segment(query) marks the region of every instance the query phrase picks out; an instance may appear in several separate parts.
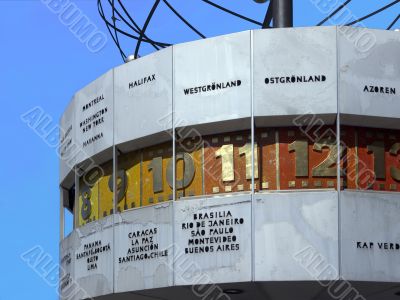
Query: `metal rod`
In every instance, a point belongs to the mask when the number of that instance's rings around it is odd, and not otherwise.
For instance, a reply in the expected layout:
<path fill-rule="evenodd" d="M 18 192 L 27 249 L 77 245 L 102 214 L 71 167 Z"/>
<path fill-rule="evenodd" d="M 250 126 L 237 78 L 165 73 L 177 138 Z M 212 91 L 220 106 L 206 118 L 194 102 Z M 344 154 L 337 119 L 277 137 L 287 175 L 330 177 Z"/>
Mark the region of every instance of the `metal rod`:
<path fill-rule="evenodd" d="M 273 24 L 274 28 L 278 28 L 293 27 L 293 0 L 272 0 L 273 4 Z"/>
<path fill-rule="evenodd" d="M 263 23 L 262 27 L 263 29 L 272 27 L 271 26 L 271 22 L 273 18 L 273 0 L 271 0 L 268 7 Z"/>

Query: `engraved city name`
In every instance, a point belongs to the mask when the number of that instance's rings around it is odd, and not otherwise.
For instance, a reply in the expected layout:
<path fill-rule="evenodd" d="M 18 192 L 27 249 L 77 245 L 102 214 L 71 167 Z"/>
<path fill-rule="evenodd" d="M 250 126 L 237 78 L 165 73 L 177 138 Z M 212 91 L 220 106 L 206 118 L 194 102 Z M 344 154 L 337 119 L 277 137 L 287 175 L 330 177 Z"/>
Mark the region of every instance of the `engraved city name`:
<path fill-rule="evenodd" d="M 158 242 L 158 228 L 155 227 L 146 229 L 129 232 L 127 236 L 129 241 L 129 246 L 124 256 L 118 258 L 118 262 L 119 264 L 159 258 L 168 257 L 168 250 L 164 249 L 160 249 L 160 246 Z"/>
<path fill-rule="evenodd" d="M 84 251 L 76 253 L 76 259 L 77 261 L 84 258 L 86 259 L 87 266 L 87 270 L 90 271 L 98 269 L 99 254 L 105 253 L 111 251 L 111 245 L 112 244 L 108 243 L 104 245 L 103 244 L 101 240 L 96 240 L 96 241 L 85 244 L 84 245 Z"/>
<path fill-rule="evenodd" d="M 356 242 L 356 248 L 359 249 L 368 249 L 387 250 L 391 250 L 400 251 L 400 245 L 399 243 L 387 242 Z"/>
<path fill-rule="evenodd" d="M 181 228 L 182 232 L 188 232 L 189 236 L 187 240 L 187 246 L 185 249 L 185 254 L 194 254 L 219 252 L 240 251 L 240 242 L 239 242 L 236 230 L 245 223 L 244 218 L 234 217 L 230 210 L 224 210 L 222 211 L 215 211 L 200 213 L 193 213 L 191 222 L 182 223 Z"/>
<path fill-rule="evenodd" d="M 82 108 L 83 114 L 82 119 L 79 123 L 79 127 L 81 131 L 82 137 L 86 138 L 82 142 L 82 148 L 95 143 L 105 136 L 101 130 L 106 123 L 106 117 L 108 114 L 109 110 L 105 102 L 101 107 L 94 106 L 103 102 L 105 98 L 103 94 L 98 96 L 89 102 L 85 104 Z M 88 136 L 91 132 L 93 136 Z M 96 128 L 97 130 L 93 132 Z"/>
<path fill-rule="evenodd" d="M 327 78 L 325 75 L 294 75 L 290 76 L 279 76 L 269 77 L 265 78 L 265 84 L 280 84 L 299 83 L 310 83 L 321 82 L 325 82 Z"/>
<path fill-rule="evenodd" d="M 367 93 L 379 94 L 396 95 L 396 88 L 391 87 L 375 86 L 369 85 L 365 85 L 363 91 Z"/>
<path fill-rule="evenodd" d="M 99 103 L 104 100 L 104 96 L 103 94 L 99 96 L 98 96 L 89 102 L 82 106 L 82 111 L 84 111 Z"/>
<path fill-rule="evenodd" d="M 214 82 L 210 84 L 202 85 L 190 88 L 186 88 L 183 90 L 185 95 L 190 95 L 194 94 L 210 92 L 218 90 L 221 90 L 229 88 L 237 87 L 241 86 L 241 80 L 232 80 L 234 81 L 220 82 L 218 83 Z"/>
<path fill-rule="evenodd" d="M 132 82 L 129 82 L 129 89 L 131 89 L 145 84 L 156 80 L 156 75 L 154 74 L 147 76 L 139 79 Z"/>

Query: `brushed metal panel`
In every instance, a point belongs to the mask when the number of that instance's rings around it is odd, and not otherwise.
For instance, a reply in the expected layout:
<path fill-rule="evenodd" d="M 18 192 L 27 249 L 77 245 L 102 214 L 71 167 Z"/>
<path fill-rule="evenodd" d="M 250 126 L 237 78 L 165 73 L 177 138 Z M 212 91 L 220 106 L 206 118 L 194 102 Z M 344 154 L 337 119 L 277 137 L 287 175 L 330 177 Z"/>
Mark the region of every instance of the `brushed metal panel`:
<path fill-rule="evenodd" d="M 345 279 L 359 281 L 396 282 L 400 281 L 400 271 L 399 267 L 400 261 L 400 225 L 399 221 L 400 211 L 400 193 L 395 193 L 371 191 L 345 191 L 341 193 L 341 242 L 342 264 L 342 274 Z M 359 249 L 357 243 L 361 243 Z M 391 242 L 394 249 L 391 249 Z"/>
<path fill-rule="evenodd" d="M 74 299 L 78 292 L 76 286 L 74 270 L 75 260 L 74 242 L 76 239 L 76 232 L 72 230 L 71 234 L 64 238 L 60 243 L 60 265 L 59 294 L 61 300 L 68 299 Z"/>
<path fill-rule="evenodd" d="M 174 78 L 175 126 L 179 127 L 246 118 L 250 118 L 251 112 L 250 67 L 251 61 L 250 32 L 247 31 L 178 45 L 174 46 Z"/>
<path fill-rule="evenodd" d="M 75 94 L 75 133 L 77 143 L 81 150 L 77 156 L 77 163 L 79 163 L 109 148 L 113 146 L 113 69 L 100 77 Z"/>
<path fill-rule="evenodd" d="M 78 146 L 76 142 L 75 129 L 75 98 L 74 96 L 66 109 L 63 114 L 60 120 L 60 137 L 58 150 L 59 162 L 59 180 L 61 184 L 67 176 L 72 178 L 69 181 L 69 183 L 73 183 L 74 176 L 68 176 L 71 173 L 76 161 L 76 154 L 79 150 Z"/>
<path fill-rule="evenodd" d="M 362 28 L 342 27 L 338 27 L 339 72 L 339 99 L 341 118 L 341 123 L 345 125 L 354 125 L 371 126 L 391 128 L 400 128 L 399 116 L 400 108 L 400 33 L 392 31 L 376 30 Z M 370 118 L 361 118 L 358 116 L 367 116 Z M 397 118 L 397 122 L 393 121 Z"/>
<path fill-rule="evenodd" d="M 115 243 L 116 247 L 115 252 L 114 266 L 115 270 L 115 292 L 122 292 L 158 288 L 172 286 L 173 280 L 173 202 L 169 202 L 158 205 L 127 211 L 118 215 L 118 221 L 115 228 Z M 159 257 L 148 258 L 155 255 Z"/>
<path fill-rule="evenodd" d="M 172 46 L 152 54 L 148 55 L 115 68 L 114 84 L 115 88 L 115 143 L 118 144 L 155 134 L 160 133 L 169 137 L 164 131 L 172 129 Z"/>
<path fill-rule="evenodd" d="M 109 294 L 113 292 L 113 237 L 112 216 L 88 224 L 76 230 L 80 242 L 76 245 L 75 252 L 75 275 L 76 281 L 80 288 L 84 291 L 87 296 L 96 297 Z M 88 297 L 79 297 L 76 299 L 85 299 Z"/>
<path fill-rule="evenodd" d="M 296 28 L 261 30 L 255 30 L 253 43 L 254 63 L 253 67 L 254 93 L 254 113 L 256 117 L 264 116 L 277 118 L 280 126 L 293 125 L 292 119 L 299 115 L 308 114 L 322 115 L 325 120 L 332 122 L 333 118 L 328 117 L 337 113 L 337 100 L 336 27 L 311 27 L 309 28 Z"/>
<path fill-rule="evenodd" d="M 175 243 L 174 265 L 175 275 L 175 285 L 207 284 L 211 282 L 218 283 L 251 281 L 251 195 L 241 195 L 237 196 L 208 198 L 178 201 L 174 204 L 175 216 L 174 233 Z"/>
<path fill-rule="evenodd" d="M 255 281 L 289 281 L 298 280 L 302 281 L 323 280 L 331 280 L 336 279 L 339 271 L 338 250 L 338 193 L 334 191 L 298 191 L 294 192 L 279 192 L 260 194 L 255 194 Z M 337 270 L 334 272 L 323 273 L 324 268 Z M 322 261 L 324 263 L 318 265 Z"/>

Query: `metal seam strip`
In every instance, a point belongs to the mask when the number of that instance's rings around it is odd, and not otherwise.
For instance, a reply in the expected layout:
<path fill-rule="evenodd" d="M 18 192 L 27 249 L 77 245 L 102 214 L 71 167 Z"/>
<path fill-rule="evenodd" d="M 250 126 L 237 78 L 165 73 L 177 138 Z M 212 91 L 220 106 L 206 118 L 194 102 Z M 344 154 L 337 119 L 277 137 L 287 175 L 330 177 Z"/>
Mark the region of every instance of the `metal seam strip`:
<path fill-rule="evenodd" d="M 252 173 L 251 181 L 252 185 L 251 190 L 251 250 L 251 267 L 252 281 L 255 281 L 255 220 L 254 216 L 255 210 L 255 197 L 254 193 L 255 187 L 254 173 L 255 169 L 254 162 L 255 164 L 255 157 L 254 153 L 255 145 L 254 147 L 255 139 L 255 135 L 254 112 L 254 100 L 253 93 L 254 95 L 253 72 L 254 55 L 253 50 L 253 31 L 250 31 L 250 78 L 251 116 L 251 148 L 252 166 L 252 170 L 251 175 Z"/>
<path fill-rule="evenodd" d="M 277 130 L 275 130 L 275 155 L 276 173 L 276 180 L 277 190 L 280 190 L 280 167 L 279 154 L 280 156 L 279 150 L 280 152 L 279 145 L 279 131 Z"/>
<path fill-rule="evenodd" d="M 172 51 L 171 60 L 172 82 L 172 89 L 171 93 L 172 99 L 172 112 L 171 116 L 172 120 L 172 148 L 173 170 L 173 183 L 172 192 L 173 196 L 172 203 L 172 224 L 175 224 L 175 210 L 176 192 L 175 188 L 176 180 L 176 161 L 175 157 L 176 153 L 175 142 L 175 137 L 176 139 L 175 132 L 175 87 L 174 89 L 175 81 L 175 70 L 174 65 L 175 47 L 171 45 Z M 173 244 L 172 251 L 172 284 L 174 287 L 176 282 L 175 261 L 175 231 L 172 227 L 172 246 Z"/>
<path fill-rule="evenodd" d="M 113 99 L 112 101 L 113 113 L 113 120 L 112 124 L 113 128 L 113 175 L 112 173 L 113 181 L 113 214 L 112 218 L 113 222 L 112 221 L 113 235 L 113 246 L 111 250 L 112 250 L 113 263 L 112 271 L 113 269 L 113 291 L 115 294 L 115 267 L 114 262 L 116 259 L 115 254 L 115 236 L 116 234 L 115 229 L 116 231 L 115 226 L 116 220 L 115 220 L 117 209 L 117 203 L 116 199 L 117 193 L 117 171 L 118 165 L 117 167 L 118 160 L 117 156 L 118 154 L 116 150 L 115 141 L 115 87 L 114 89 L 115 83 L 115 71 L 113 68 L 113 91 L 112 95 Z"/>
<path fill-rule="evenodd" d="M 342 272 L 341 267 L 341 260 L 342 262 L 341 255 L 341 174 L 340 159 L 341 161 L 340 152 L 340 145 L 341 141 L 340 130 L 340 111 L 339 86 L 340 82 L 339 65 L 339 47 L 338 43 L 339 41 L 338 30 L 335 26 L 336 46 L 336 90 L 337 112 L 337 118 L 336 123 L 337 133 L 336 131 L 337 137 L 337 182 L 338 204 L 338 274 L 340 280 Z"/>

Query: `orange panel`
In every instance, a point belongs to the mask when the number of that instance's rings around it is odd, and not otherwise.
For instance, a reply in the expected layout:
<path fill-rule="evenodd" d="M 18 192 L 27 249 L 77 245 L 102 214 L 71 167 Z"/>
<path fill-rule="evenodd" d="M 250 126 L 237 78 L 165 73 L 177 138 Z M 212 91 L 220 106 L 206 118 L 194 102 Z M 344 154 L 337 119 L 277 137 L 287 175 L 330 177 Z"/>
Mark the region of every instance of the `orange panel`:
<path fill-rule="evenodd" d="M 341 126 L 341 140 L 344 147 L 344 156 L 342 168 L 345 176 L 344 178 L 343 185 L 341 188 L 356 189 L 358 176 L 357 164 L 358 160 L 358 149 L 357 145 L 358 133 L 355 127 L 345 126 Z"/>
<path fill-rule="evenodd" d="M 216 194 L 230 192 L 235 192 L 250 191 L 251 187 L 251 140 L 250 132 L 229 133 L 204 137 L 204 170 L 205 194 Z M 258 179 L 255 183 L 258 188 Z"/>
<path fill-rule="evenodd" d="M 336 163 L 329 164 L 329 160 L 336 152 L 338 148 L 329 148 L 329 144 L 336 145 L 336 135 L 334 126 L 315 127 L 314 134 L 310 134 L 314 130 L 310 129 L 307 133 L 297 128 L 283 128 L 279 129 L 279 168 L 280 190 L 293 189 L 307 189 L 336 188 L 337 186 Z M 319 137 L 314 141 L 313 136 Z"/>
<path fill-rule="evenodd" d="M 400 131 L 388 130 L 385 134 L 386 153 L 385 154 L 386 175 L 387 181 L 386 179 L 385 190 L 389 191 L 400 192 L 400 151 L 395 151 L 400 148 Z M 382 186 L 377 187 L 381 190 Z M 397 173 L 396 175 L 391 173 L 393 172 Z"/>
<path fill-rule="evenodd" d="M 392 191 L 399 191 L 400 189 L 399 182 L 392 176 L 391 171 L 392 168 L 400 168 L 400 165 L 398 155 L 389 153 L 391 149 L 400 139 L 399 131 L 395 131 L 380 129 L 358 128 L 358 182 L 355 188 L 362 189 L 366 189 Z"/>

